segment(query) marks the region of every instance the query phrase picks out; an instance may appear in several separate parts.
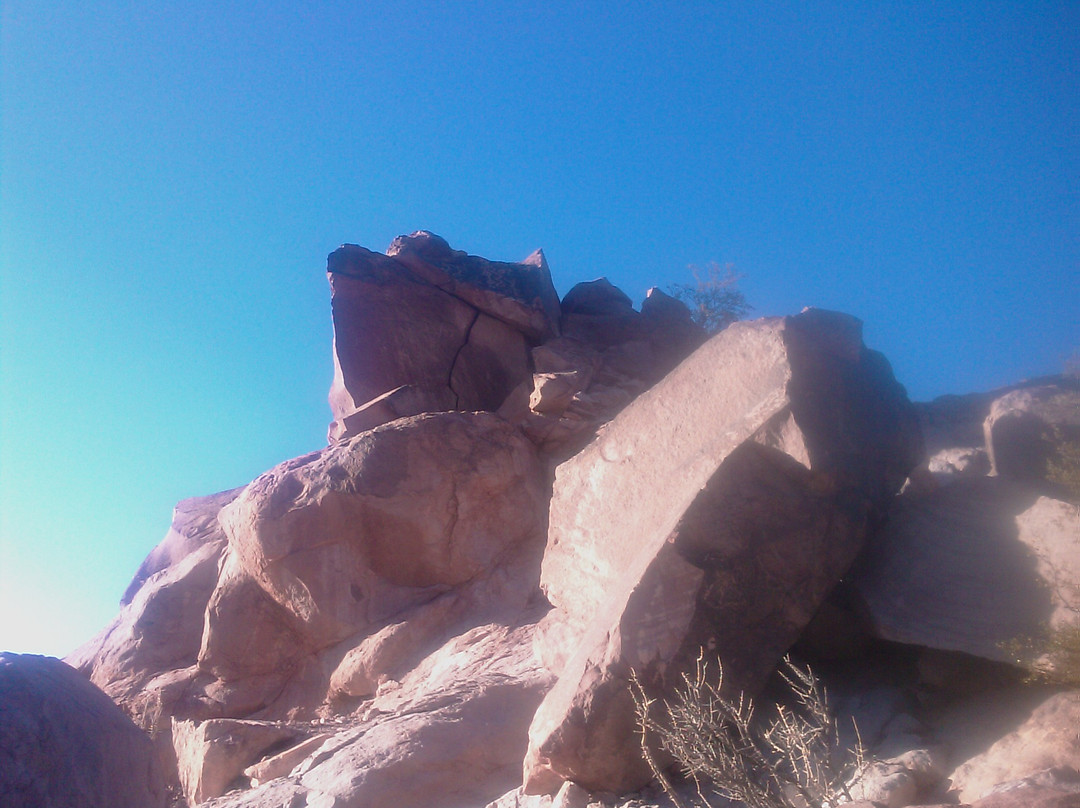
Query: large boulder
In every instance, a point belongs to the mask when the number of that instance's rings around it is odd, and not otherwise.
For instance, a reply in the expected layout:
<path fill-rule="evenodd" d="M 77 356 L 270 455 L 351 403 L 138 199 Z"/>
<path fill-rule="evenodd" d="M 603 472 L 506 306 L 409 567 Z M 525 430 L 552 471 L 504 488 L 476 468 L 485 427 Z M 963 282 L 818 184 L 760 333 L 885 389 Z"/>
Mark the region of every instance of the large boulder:
<path fill-rule="evenodd" d="M 993 477 L 969 478 L 927 493 L 906 493 L 898 499 L 889 519 L 859 563 L 852 582 L 866 604 L 874 632 L 885 640 L 965 653 L 992 660 L 1015 662 L 1018 646 L 1074 623 L 1080 604 L 1080 518 L 1074 505 L 1042 496 L 1028 486 Z"/>
<path fill-rule="evenodd" d="M 913 409 L 884 359 L 861 344 L 861 323 L 846 315 L 810 310 L 796 317 L 735 324 L 715 337 L 613 420 L 587 449 L 557 468 L 541 582 L 553 609 L 538 645 L 547 663 L 563 673 L 533 720 L 525 774 L 529 791 L 553 790 L 560 780 L 572 780 L 592 789 L 622 791 L 645 783 L 650 774 L 636 751 L 628 679 L 632 670 L 661 695 L 702 647 L 721 657 L 729 689 L 756 691 L 860 550 L 867 525 L 877 517 L 921 456 L 921 439 Z"/>
<path fill-rule="evenodd" d="M 159 763 L 149 738 L 102 692 L 67 664 L 53 658 L 0 653 L 0 804 L 8 808 L 165 808 L 168 795 Z"/>
<path fill-rule="evenodd" d="M 366 634 L 398 613 L 484 575 L 526 545 L 542 542 L 546 496 L 543 473 L 532 445 L 511 425 L 489 413 L 444 412 L 402 419 L 280 465 L 260 476 L 221 514 L 236 565 L 296 621 L 304 638 L 315 648 L 323 648 L 352 636 Z"/>
<path fill-rule="evenodd" d="M 545 260 L 539 252 L 520 264 L 497 263 L 450 249 L 446 242 L 430 233 L 422 232 L 397 239 L 385 256 L 354 245 L 344 245 L 328 257 L 334 336 L 334 377 L 329 398 L 334 418 L 329 435 L 335 441 L 398 417 L 449 410 L 496 410 L 516 387 L 530 376 L 528 348 L 558 330 L 558 301 Z"/>

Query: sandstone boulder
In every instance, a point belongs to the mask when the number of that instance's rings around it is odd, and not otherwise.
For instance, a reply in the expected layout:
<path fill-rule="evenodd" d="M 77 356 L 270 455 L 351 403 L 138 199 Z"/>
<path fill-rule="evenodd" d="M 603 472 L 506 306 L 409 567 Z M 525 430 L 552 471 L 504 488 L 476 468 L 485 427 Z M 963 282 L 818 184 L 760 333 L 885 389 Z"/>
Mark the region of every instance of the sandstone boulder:
<path fill-rule="evenodd" d="M 587 449 L 557 468 L 541 585 L 554 608 L 538 646 L 547 664 L 563 672 L 532 722 L 525 786 L 531 791 L 550 791 L 563 779 L 597 790 L 624 791 L 643 784 L 650 776 L 635 748 L 628 679 L 632 668 L 660 693 L 703 647 L 722 658 L 728 687 L 756 691 L 858 553 L 868 521 L 882 510 L 922 454 L 914 411 L 883 358 L 862 346 L 860 323 L 844 315 L 810 310 L 796 317 L 735 324 L 708 342 L 657 385 L 624 410 Z"/>
<path fill-rule="evenodd" d="M 1020 724 L 996 739 L 981 729 L 977 721 L 955 719 L 943 729 L 947 736 L 956 734 L 958 746 L 973 741 L 984 750 L 965 760 L 959 761 L 950 775 L 952 786 L 962 801 L 971 802 L 987 797 L 1000 784 L 1029 777 L 1049 768 L 1080 769 L 1080 737 L 1077 732 L 1080 722 L 1080 692 L 1073 690 L 1043 696 L 1034 702 L 1033 708 L 1020 715 Z M 1008 714 L 1009 706 L 1000 699 L 980 702 L 984 714 Z M 1036 694 L 1021 694 L 1020 705 L 1034 701 L 1027 696 Z M 987 749 L 986 741 L 993 741 Z"/>
<path fill-rule="evenodd" d="M 1050 465 L 1059 460 L 1060 446 L 1070 444 L 1080 454 L 1080 383 L 1061 378 L 1059 383 L 1027 387 L 1012 391 L 994 400 L 984 424 L 985 440 L 994 474 L 1016 480 L 1041 481 L 1046 479 Z"/>
<path fill-rule="evenodd" d="M 992 660 L 1015 661 L 1014 643 L 1041 636 L 1047 627 L 1053 630 L 1072 624 L 1080 607 L 1080 519 L 1075 506 L 1037 495 L 1030 487 L 996 478 L 970 478 L 926 494 L 903 495 L 861 561 L 852 581 L 866 603 L 876 634 L 887 640 L 970 654 Z"/>
<path fill-rule="evenodd" d="M 529 376 L 528 347 L 558 330 L 558 302 L 543 255 L 538 252 L 521 264 L 497 263 L 450 249 L 446 242 L 424 231 L 395 241 L 385 256 L 354 245 L 344 245 L 328 257 L 334 334 L 334 378 L 329 399 L 335 420 L 329 432 L 334 441 L 398 417 L 449 410 L 496 410 L 513 390 Z"/>
<path fill-rule="evenodd" d="M 538 249 L 520 263 L 495 262 L 452 249 L 445 240 L 428 231 L 418 231 L 411 235 L 395 238 L 386 254 L 395 258 L 428 282 L 467 302 L 479 310 L 511 325 L 522 332 L 530 341 L 538 342 L 557 334 L 560 315 L 560 305 L 543 251 Z"/>
<path fill-rule="evenodd" d="M 164 808 L 167 803 L 166 785 L 150 740 L 108 697 L 72 668 L 55 658 L 0 653 L 0 803 L 7 808 L 66 808 L 106 806 L 113 808 Z"/>
<path fill-rule="evenodd" d="M 525 545 L 542 541 L 545 494 L 542 471 L 531 444 L 510 425 L 490 413 L 445 413 L 402 419 L 279 466 L 256 479 L 221 515 L 237 566 L 297 621 L 308 643 L 318 649 L 376 628 L 394 615 L 485 574 Z"/>

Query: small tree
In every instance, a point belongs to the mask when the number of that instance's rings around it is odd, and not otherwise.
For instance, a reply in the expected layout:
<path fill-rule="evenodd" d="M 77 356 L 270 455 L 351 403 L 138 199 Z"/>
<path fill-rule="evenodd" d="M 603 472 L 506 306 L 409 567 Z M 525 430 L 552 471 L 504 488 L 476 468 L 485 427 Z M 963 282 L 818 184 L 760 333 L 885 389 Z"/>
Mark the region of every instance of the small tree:
<path fill-rule="evenodd" d="M 702 654 L 692 674 L 685 674 L 672 699 L 661 703 L 660 718 L 653 714 L 658 700 L 648 697 L 635 674 L 631 680 L 642 750 L 646 760 L 660 784 L 679 808 L 684 807 L 657 761 L 649 741 L 656 737 L 662 750 L 673 757 L 683 773 L 694 781 L 702 805 L 710 807 L 709 796 L 715 795 L 742 802 L 749 808 L 822 808 L 853 800 L 848 787 L 862 775 L 868 763 L 856 726 L 856 747 L 844 751 L 840 746 L 838 728 L 828 706 L 826 695 L 810 670 L 798 667 L 785 657 L 780 673 L 792 694 L 791 705 L 777 704 L 769 717 L 756 715 L 753 702 L 742 693 L 736 700 L 720 694 L 724 671 L 718 664 L 716 682 L 712 683 Z"/>
<path fill-rule="evenodd" d="M 712 261 L 704 270 L 694 266 L 690 267 L 695 280 L 695 284 L 675 284 L 669 287 L 669 293 L 686 304 L 690 308 L 694 321 L 709 333 L 715 333 L 745 316 L 752 308 L 747 302 L 744 295 L 736 286 L 740 278 L 730 264 L 723 267 Z"/>

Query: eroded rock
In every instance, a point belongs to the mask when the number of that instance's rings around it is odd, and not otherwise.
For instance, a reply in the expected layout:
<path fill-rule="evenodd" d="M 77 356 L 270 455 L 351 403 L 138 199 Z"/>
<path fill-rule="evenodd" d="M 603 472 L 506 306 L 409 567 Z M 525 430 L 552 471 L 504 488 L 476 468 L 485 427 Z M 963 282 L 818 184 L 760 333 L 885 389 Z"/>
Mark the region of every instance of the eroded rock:
<path fill-rule="evenodd" d="M 402 419 L 279 466 L 256 479 L 222 516 L 239 567 L 302 624 L 303 634 L 314 647 L 325 647 L 374 627 L 398 613 L 485 574 L 522 544 L 541 540 L 545 497 L 542 472 L 530 442 L 494 414 L 447 412 Z"/>
<path fill-rule="evenodd" d="M 354 245 L 344 245 L 328 257 L 334 332 L 334 378 L 329 397 L 334 419 L 329 435 L 332 442 L 377 425 L 374 420 L 450 410 L 496 410 L 516 387 L 530 376 L 528 346 L 558 331 L 559 303 L 541 252 L 518 264 L 496 263 L 452 249 L 439 237 L 423 231 L 395 240 L 385 256 Z M 404 388 L 409 392 L 385 401 L 386 395 Z M 373 407 L 371 402 L 381 398 L 383 406 Z"/>
<path fill-rule="evenodd" d="M 563 778 L 595 790 L 625 791 L 647 782 L 649 774 L 634 745 L 632 708 L 627 683 L 632 668 L 660 692 L 702 647 L 721 657 L 731 692 L 756 691 L 859 551 L 869 519 L 883 508 L 922 453 L 914 412 L 883 359 L 862 346 L 859 322 L 845 316 L 811 310 L 798 317 L 736 324 L 711 340 L 612 421 L 593 444 L 557 469 L 541 585 L 554 607 L 539 645 L 547 664 L 563 673 L 533 720 L 526 770 L 526 789 L 543 793 Z"/>
<path fill-rule="evenodd" d="M 1077 592 L 1080 585 L 1080 517 L 1073 505 L 1037 495 L 1030 487 L 996 478 L 968 478 L 927 494 L 903 495 L 896 503 L 889 520 L 861 560 L 853 582 L 867 605 L 876 633 L 884 639 L 945 650 L 960 651 L 988 659 L 1011 662 L 1016 658 L 1015 642 L 1042 636 L 1047 627 L 1053 630 L 1074 622 L 1080 603 Z"/>

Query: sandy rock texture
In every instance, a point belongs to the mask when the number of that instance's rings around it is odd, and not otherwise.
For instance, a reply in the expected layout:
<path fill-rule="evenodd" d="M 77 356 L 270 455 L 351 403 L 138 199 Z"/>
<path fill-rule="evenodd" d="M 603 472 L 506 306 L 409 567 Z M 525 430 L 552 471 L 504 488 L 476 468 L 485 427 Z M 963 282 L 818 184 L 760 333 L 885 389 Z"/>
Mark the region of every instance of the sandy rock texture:
<path fill-rule="evenodd" d="M 588 448 L 557 469 L 540 586 L 555 609 L 547 619 L 539 650 L 560 678 L 534 718 L 525 770 L 527 791 L 545 792 L 559 780 L 571 780 L 594 790 L 624 791 L 642 786 L 651 776 L 633 743 L 633 714 L 628 682 L 631 669 L 661 692 L 703 647 L 723 658 L 728 687 L 755 693 L 860 550 L 867 527 L 920 458 L 922 448 L 914 412 L 883 359 L 863 347 L 859 322 L 844 315 L 811 310 L 797 317 L 736 324 L 705 344 L 659 384 L 623 411 Z"/>

